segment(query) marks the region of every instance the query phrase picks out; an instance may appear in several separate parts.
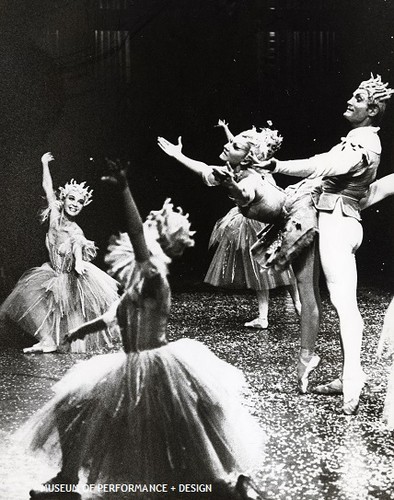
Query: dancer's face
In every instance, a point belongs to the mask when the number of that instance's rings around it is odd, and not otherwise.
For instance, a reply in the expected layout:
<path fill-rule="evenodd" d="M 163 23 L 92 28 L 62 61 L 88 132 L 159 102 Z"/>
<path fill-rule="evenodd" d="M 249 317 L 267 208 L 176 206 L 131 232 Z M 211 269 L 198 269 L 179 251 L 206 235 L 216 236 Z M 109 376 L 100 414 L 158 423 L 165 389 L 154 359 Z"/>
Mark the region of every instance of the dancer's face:
<path fill-rule="evenodd" d="M 361 89 L 357 89 L 352 96 L 348 101 L 346 110 L 343 115 L 350 123 L 354 128 L 364 126 L 369 122 L 371 114 L 371 109 L 369 105 L 368 98 L 368 94 L 366 90 Z"/>
<path fill-rule="evenodd" d="M 84 205 L 84 198 L 82 197 L 76 192 L 71 191 L 66 197 L 64 201 L 64 210 L 67 215 L 71 217 L 76 217 L 81 211 Z"/>
<path fill-rule="evenodd" d="M 231 166 L 236 166 L 240 164 L 245 158 L 248 154 L 250 150 L 250 146 L 245 138 L 240 135 L 238 135 L 228 141 L 225 145 L 223 151 L 220 155 L 220 159 L 224 161 L 229 162 Z"/>

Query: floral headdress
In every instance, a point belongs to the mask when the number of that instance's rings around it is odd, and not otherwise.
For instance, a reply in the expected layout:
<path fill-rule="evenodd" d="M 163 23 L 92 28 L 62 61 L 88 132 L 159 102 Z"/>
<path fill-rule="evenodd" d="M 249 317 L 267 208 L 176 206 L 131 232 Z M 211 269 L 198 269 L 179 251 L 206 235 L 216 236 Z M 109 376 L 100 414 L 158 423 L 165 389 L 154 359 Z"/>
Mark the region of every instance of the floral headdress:
<path fill-rule="evenodd" d="M 360 83 L 358 89 L 366 91 L 368 95 L 368 102 L 370 105 L 374 105 L 378 107 L 381 115 L 384 113 L 386 106 L 387 102 L 391 97 L 394 92 L 394 89 L 389 88 L 387 83 L 383 83 L 379 74 L 375 77 L 371 72 L 371 76 L 369 80 L 366 80 Z"/>
<path fill-rule="evenodd" d="M 192 237 L 196 232 L 190 230 L 190 223 L 188 219 L 188 215 L 185 215 L 179 207 L 175 212 L 170 199 L 166 199 L 162 209 L 158 211 L 151 211 L 144 223 L 144 236 L 147 242 L 151 255 L 149 262 L 149 266 L 161 274 L 167 274 L 168 270 L 167 266 L 172 261 L 167 252 L 174 255 L 171 251 L 175 245 L 181 243 L 179 254 L 186 247 L 190 247 L 194 245 L 194 241 Z M 142 270 L 141 265 L 136 262 L 133 248 L 127 233 L 123 233 L 111 237 L 107 253 L 104 260 L 108 266 L 107 272 L 121 283 L 125 287 L 129 287 L 131 284 L 139 281 Z"/>
<path fill-rule="evenodd" d="M 86 182 L 78 183 L 73 179 L 71 179 L 70 182 L 67 182 L 64 187 L 59 187 L 58 190 L 59 193 L 57 197 L 58 198 L 55 203 L 57 209 L 61 210 L 65 199 L 71 192 L 75 192 L 79 196 L 81 196 L 84 200 L 83 206 L 86 206 L 92 202 L 92 196 L 93 190 L 89 190 L 89 186 L 86 186 Z M 40 212 L 40 217 L 42 223 L 47 220 L 51 211 L 51 207 L 48 207 Z"/>
<path fill-rule="evenodd" d="M 89 190 L 89 186 L 86 186 L 86 182 L 78 183 L 72 178 L 71 181 L 66 183 L 64 187 L 59 187 L 59 199 L 63 201 L 71 192 L 75 192 L 84 199 L 83 207 L 91 203 L 92 199 L 93 190 Z"/>
<path fill-rule="evenodd" d="M 239 135 L 247 140 L 250 146 L 250 151 L 241 164 L 249 164 L 251 159 L 252 162 L 259 161 L 263 161 L 271 158 L 280 148 L 283 141 L 283 137 L 279 135 L 278 131 L 267 127 L 265 128 L 257 128 L 253 126 L 252 129 L 242 132 Z"/>
<path fill-rule="evenodd" d="M 168 256 L 174 248 L 174 247 L 180 243 L 184 247 L 190 247 L 194 245 L 194 241 L 192 238 L 196 231 L 191 231 L 191 226 L 188 214 L 184 214 L 180 206 L 174 211 L 174 206 L 169 198 L 167 198 L 164 203 L 162 209 L 158 211 L 151 211 L 146 220 L 148 226 L 153 223 L 155 224 L 158 232 L 158 242 L 163 250 Z"/>

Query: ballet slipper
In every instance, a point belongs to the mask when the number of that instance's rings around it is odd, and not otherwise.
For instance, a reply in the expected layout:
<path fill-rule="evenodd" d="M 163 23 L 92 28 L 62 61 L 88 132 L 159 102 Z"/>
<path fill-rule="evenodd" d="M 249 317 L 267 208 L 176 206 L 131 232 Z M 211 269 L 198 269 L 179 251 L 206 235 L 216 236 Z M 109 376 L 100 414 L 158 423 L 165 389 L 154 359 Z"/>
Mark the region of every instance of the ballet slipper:
<path fill-rule="evenodd" d="M 259 317 L 258 317 L 253 320 L 244 324 L 244 327 L 248 328 L 259 329 L 267 329 L 268 327 L 268 320 L 266 319 L 262 319 Z"/>
<path fill-rule="evenodd" d="M 40 342 L 30 347 L 26 348 L 23 349 L 23 353 L 28 354 L 39 354 L 56 352 L 57 350 L 57 346 L 53 344 L 50 344 L 46 345 Z"/>
<path fill-rule="evenodd" d="M 320 357 L 313 353 L 309 361 L 304 361 L 300 355 L 297 367 L 298 383 L 299 392 L 302 394 L 306 394 L 308 390 L 309 380 L 309 376 L 314 369 L 319 365 L 320 361 Z"/>
<path fill-rule="evenodd" d="M 361 393 L 366 381 L 367 377 L 365 373 L 361 372 L 358 377 L 350 379 L 344 379 L 344 401 L 343 405 L 342 410 L 345 415 L 353 415 L 357 414 L 359 407 L 359 401 Z"/>

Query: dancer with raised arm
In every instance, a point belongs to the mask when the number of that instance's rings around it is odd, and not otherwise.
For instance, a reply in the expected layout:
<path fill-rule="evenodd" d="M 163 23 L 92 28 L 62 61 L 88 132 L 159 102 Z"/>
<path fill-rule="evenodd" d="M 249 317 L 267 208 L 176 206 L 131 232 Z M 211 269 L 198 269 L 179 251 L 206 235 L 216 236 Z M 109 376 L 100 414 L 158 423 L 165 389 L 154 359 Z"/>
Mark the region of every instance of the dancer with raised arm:
<path fill-rule="evenodd" d="M 51 153 L 46 153 L 41 157 L 43 173 L 42 184 L 48 205 L 42 214 L 42 221 L 49 219 L 49 227 L 46 237 L 46 244 L 50 261 L 39 267 L 35 267 L 24 273 L 11 293 L 1 306 L 0 313 L 2 320 L 7 318 L 15 322 L 25 331 L 39 340 L 30 348 L 24 348 L 24 353 L 50 353 L 61 349 L 63 338 L 68 331 L 102 314 L 118 297 L 116 281 L 90 262 L 96 255 L 95 243 L 86 239 L 82 230 L 75 221 L 81 210 L 92 201 L 92 192 L 83 182 L 80 184 L 72 180 L 59 189 L 59 196 L 55 194 L 49 165 L 54 159 Z M 112 346 L 112 332 L 106 328 L 86 341 L 79 340 L 71 344 L 71 352 L 95 351 L 107 346 Z"/>
<path fill-rule="evenodd" d="M 280 259 L 263 266 L 266 272 L 271 265 L 276 271 L 287 271 L 292 264 L 296 277 L 301 305 L 301 346 L 297 367 L 298 385 L 301 393 L 307 393 L 310 373 L 319 365 L 320 358 L 315 352 L 316 337 L 319 330 L 320 310 L 320 298 L 318 286 L 319 266 L 316 255 L 315 235 L 317 231 L 317 221 L 316 212 L 312 204 L 311 193 L 316 187 L 316 182 L 302 183 L 285 191 L 277 186 L 270 175 L 263 175 L 252 166 L 258 162 L 270 158 L 280 145 L 281 139 L 277 131 L 267 128 L 258 130 L 254 128 L 230 137 L 220 156 L 221 160 L 227 162 L 226 166 L 210 166 L 202 162 L 191 159 L 182 153 L 182 143 L 180 137 L 177 144 L 173 144 L 163 138 L 158 137 L 158 143 L 162 150 L 200 176 L 207 185 L 212 186 L 220 184 L 228 190 L 236 205 L 233 212 L 251 225 L 256 221 L 267 224 L 275 223 L 282 230 Z M 253 268 L 260 269 L 253 260 Z M 236 227 L 232 237 L 237 237 Z M 252 258 L 248 247 L 248 257 Z"/>
<path fill-rule="evenodd" d="M 319 218 L 319 237 L 320 257 L 332 303 L 339 317 L 343 356 L 343 369 L 340 377 L 329 383 L 317 387 L 316 392 L 324 394 L 343 393 L 343 412 L 348 415 L 356 414 L 358 408 L 360 396 L 366 377 L 361 365 L 361 346 L 364 323 L 357 305 L 357 272 L 355 254 L 361 244 L 363 236 L 360 213 L 360 201 L 367 193 L 371 183 L 375 180 L 381 153 L 381 144 L 378 134 L 380 122 L 385 111 L 386 105 L 394 91 L 381 81 L 381 77 L 371 75 L 370 79 L 362 82 L 348 101 L 344 115 L 352 129 L 342 141 L 328 152 L 306 159 L 299 160 L 281 161 L 274 159 L 258 165 L 273 173 L 280 173 L 299 177 L 322 178 L 322 193 L 315 199 Z"/>
<path fill-rule="evenodd" d="M 154 485 L 163 483 L 176 486 L 187 483 L 210 483 L 225 490 L 221 498 L 217 492 L 212 494 L 212 499 L 249 498 L 247 490 L 253 488 L 251 480 L 241 473 L 260 464 L 262 457 L 262 431 L 241 403 L 238 395 L 244 381 L 241 371 L 218 358 L 200 342 L 184 339 L 168 343 L 166 333 L 171 297 L 167 276 L 169 262 L 193 244 L 189 221 L 179 208 L 176 212 L 168 199 L 161 210 L 151 212 L 144 225 L 129 190 L 125 170 L 118 163 L 110 162 L 111 174 L 104 179 L 117 185 L 125 208 L 128 237 L 123 236 L 109 259 L 113 264 L 113 270 L 127 282 L 124 296 L 102 316 L 70 332 L 66 339 L 72 342 L 114 323 L 119 324 L 125 352 L 100 355 L 78 364 L 54 387 L 55 397 L 28 421 L 23 431 L 33 450 L 46 450 L 53 461 L 58 455 L 62 464 L 59 474 L 45 484 L 47 491 L 52 485 L 65 484 L 77 485 L 81 468 L 87 473 L 89 484 L 107 483 Z M 32 491 L 32 498 L 45 498 L 45 493 Z M 152 493 L 141 497 L 155 498 L 164 496 Z M 237 488 L 226 485 L 236 478 Z M 171 496 L 177 499 L 182 496 L 178 493 Z"/>
<path fill-rule="evenodd" d="M 248 328 L 264 329 L 268 327 L 269 290 L 283 286 L 288 288 L 298 315 L 301 309 L 295 278 L 291 268 L 278 273 L 274 269 L 264 270 L 260 268 L 250 254 L 250 248 L 257 240 L 257 236 L 264 228 L 266 224 L 244 217 L 238 207 L 234 207 L 222 218 L 217 221 L 212 231 L 209 243 L 209 247 L 216 247 L 214 254 L 205 277 L 204 282 L 217 287 L 240 289 L 253 289 L 256 293 L 258 304 L 258 316 L 243 325 Z M 267 128 L 260 138 L 269 155 L 280 147 L 282 139 L 277 132 Z M 221 159 L 230 162 L 233 168 L 241 174 L 240 163 L 243 159 L 243 150 L 241 156 L 233 149 L 226 152 L 226 158 L 221 154 Z M 218 126 L 223 128 L 230 143 L 234 137 L 225 121 L 219 119 Z M 166 153 L 171 155 L 164 138 L 158 138 L 158 144 Z M 271 176 L 266 176 L 272 184 L 276 184 Z M 202 176 L 204 171 L 194 171 Z M 203 176 L 203 182 L 210 184 Z"/>

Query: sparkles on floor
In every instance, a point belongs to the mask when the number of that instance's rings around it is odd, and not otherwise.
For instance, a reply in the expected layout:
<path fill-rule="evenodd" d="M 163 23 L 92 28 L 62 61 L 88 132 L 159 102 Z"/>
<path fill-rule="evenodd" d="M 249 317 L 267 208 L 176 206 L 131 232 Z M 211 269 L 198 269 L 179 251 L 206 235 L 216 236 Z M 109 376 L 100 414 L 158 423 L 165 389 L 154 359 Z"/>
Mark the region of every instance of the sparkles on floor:
<path fill-rule="evenodd" d="M 360 411 L 356 416 L 348 417 L 341 413 L 341 400 L 340 396 L 298 395 L 295 373 L 299 326 L 298 318 L 284 291 L 275 291 L 270 301 L 269 326 L 267 330 L 247 330 L 242 324 L 256 315 L 257 310 L 254 295 L 217 292 L 175 293 L 169 328 L 170 339 L 188 336 L 204 342 L 220 357 L 242 369 L 248 378 L 247 404 L 265 431 L 267 438 L 264 466 L 254 478 L 267 498 L 275 500 L 305 500 L 336 499 L 341 500 L 394 499 L 394 433 L 386 429 L 381 418 L 390 363 L 389 359 L 377 359 L 375 353 L 385 310 L 390 300 L 389 293 L 363 288 L 359 293 L 360 307 L 366 325 L 363 346 L 363 366 L 369 378 L 361 399 Z M 23 421 L 51 397 L 51 385 L 83 355 L 51 354 L 27 356 L 14 349 L 0 352 L 1 415 L 0 420 L 0 499 L 27 500 L 30 487 L 36 487 L 57 472 L 57 464 L 45 464 L 39 457 L 27 456 L 18 446 L 12 445 L 10 437 Z M 312 385 L 333 379 L 337 376 L 341 358 L 337 318 L 327 300 L 323 300 L 322 328 L 318 341 L 318 351 L 322 358 L 322 364 L 313 376 Z M 198 495 L 190 493 L 190 500 L 198 500 Z"/>

